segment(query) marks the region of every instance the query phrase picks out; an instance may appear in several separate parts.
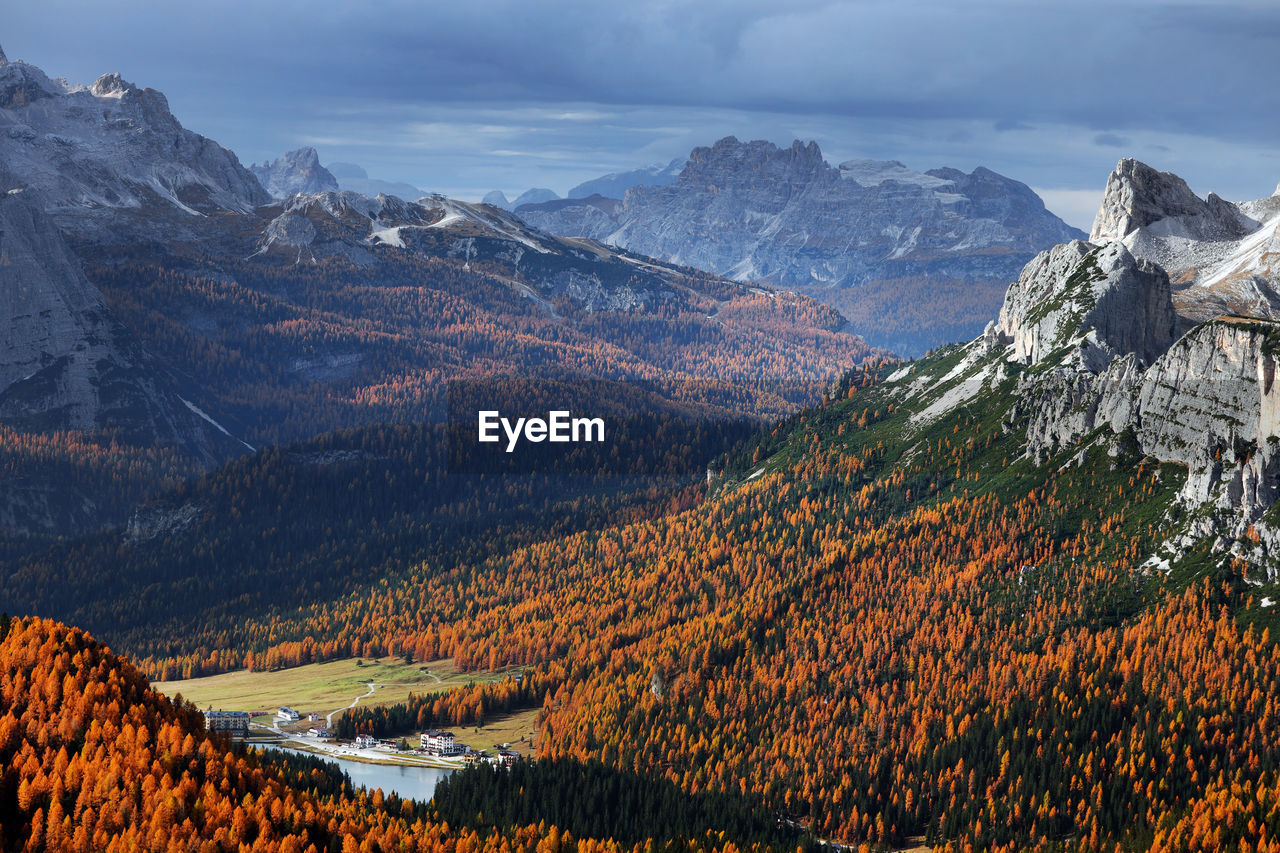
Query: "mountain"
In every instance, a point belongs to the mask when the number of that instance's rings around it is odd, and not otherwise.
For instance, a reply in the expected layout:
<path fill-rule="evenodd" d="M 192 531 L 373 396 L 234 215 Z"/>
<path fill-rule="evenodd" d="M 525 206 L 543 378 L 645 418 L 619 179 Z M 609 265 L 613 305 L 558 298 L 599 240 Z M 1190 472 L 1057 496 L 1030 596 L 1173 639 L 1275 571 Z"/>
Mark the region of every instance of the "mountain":
<path fill-rule="evenodd" d="M 1280 191 L 1267 198 L 1241 203 L 1228 202 L 1211 192 L 1203 201 L 1176 175 L 1160 172 L 1136 160 L 1122 159 L 1109 179 L 1090 239 L 1094 241 L 1121 240 L 1135 255 L 1159 264 L 1173 280 L 1174 302 L 1186 328 L 1224 314 L 1280 321 Z"/>
<path fill-rule="evenodd" d="M 329 163 L 327 168 L 337 181 L 339 190 L 357 192 L 364 195 L 375 196 L 380 194 L 393 195 L 408 199 L 416 199 L 428 193 L 408 183 L 370 178 L 366 170 L 357 164 L 339 162 Z"/>
<path fill-rule="evenodd" d="M 263 444 L 304 439 L 338 429 L 439 418 L 447 383 L 510 370 L 660 381 L 676 396 L 698 382 L 757 383 L 734 397 L 729 408 L 751 417 L 778 415 L 819 394 L 821 384 L 872 352 L 860 340 L 836 330 L 846 323 L 838 313 L 806 299 L 747 286 L 577 239 L 557 238 L 501 211 L 435 196 L 411 203 L 394 196 L 300 189 L 334 184 L 313 149 L 299 149 L 257 170 L 273 191 L 290 197 L 274 200 L 230 152 L 180 126 L 160 93 L 105 76 L 89 88 L 54 82 L 33 66 L 18 62 L 1 66 L 0 149 L 10 170 L 5 246 L 12 255 L 4 284 L 18 296 L 6 304 L 0 409 L 3 470 L 22 473 L 7 481 L 10 495 L 26 495 L 0 514 L 0 530 L 70 533 L 124 521 L 135 502 L 187 475 Z M 36 473 L 52 459 L 63 474 L 42 479 Z"/>
<path fill-rule="evenodd" d="M 1280 714 L 1278 476 L 1280 322 L 1223 315 L 1183 331 L 1170 274 L 1113 234 L 1046 248 L 1025 265 L 981 335 L 909 363 L 866 363 L 829 384 L 820 403 L 765 426 L 714 460 L 698 483 L 652 487 L 628 513 L 583 479 L 561 492 L 517 491 L 535 517 L 507 515 L 494 496 L 508 484 L 481 477 L 474 492 L 438 487 L 426 428 L 393 426 L 346 431 L 241 459 L 145 508 L 124 543 L 116 534 L 77 538 L 8 564 L 0 608 L 97 619 L 101 636 L 139 656 L 147 671 L 180 675 L 292 666 L 343 658 L 447 659 L 476 680 L 454 691 L 350 710 L 340 726 L 389 736 L 521 710 L 537 717 L 539 757 L 583 764 L 606 778 L 579 788 L 574 770 L 460 781 L 449 814 L 502 827 L 504 814 L 531 821 L 527 790 L 572 814 L 625 773 L 696 796 L 733 793 L 768 813 L 769 822 L 847 845 L 1007 850 L 1157 851 L 1255 849 L 1275 837 Z M 366 251 L 388 264 L 432 243 L 436 215 L 492 240 L 513 221 L 477 204 L 473 220 L 452 202 L 358 209 L 322 195 L 298 212 L 332 243 L 366 233 Z M 256 261 L 255 294 L 301 293 L 300 271 L 325 270 L 321 295 L 392 290 L 406 323 L 457 308 L 453 299 L 485 280 L 465 278 L 427 311 L 409 297 L 448 268 L 405 266 L 372 285 L 364 267 L 338 280 L 345 263 L 272 250 Z M 22 654 L 0 676 L 67 698 L 86 695 L 75 668 L 94 656 L 20 622 Z M 1146 220 L 1138 229 L 1204 212 L 1178 192 L 1159 204 L 1139 204 L 1138 168 L 1120 165 L 1105 221 Z M 0 750 L 39 741 L 45 704 L 31 703 L 0 725 Z M 2 827 L 24 827 L 47 799 L 16 809 L 10 796 Z M 38 648 L 61 662 L 63 682 L 29 665 Z M 1216 220 L 1190 240 L 1202 250 L 1225 239 Z M 531 230 L 524 255 L 541 257 L 556 241 Z M 271 328 L 310 336 L 298 318 L 272 315 Z M 146 755 L 124 768 L 184 768 Z M 18 769 L 32 794 L 39 751 Z M 326 301 L 318 338 L 339 337 Z M 490 294 L 517 276 L 493 264 Z M 225 279 L 192 292 L 237 291 Z M 393 226 L 403 249 L 374 235 Z M 755 311 L 784 298 L 761 293 Z M 60 717 L 49 731 L 79 731 Z M 382 390 L 350 387 L 346 399 Z"/>
<path fill-rule="evenodd" d="M 622 172 L 610 173 L 581 183 L 569 190 L 566 196 L 567 199 L 586 198 L 596 195 L 619 199 L 624 197 L 628 189 L 634 186 L 662 186 L 675 181 L 688 159 L 678 156 L 665 165 L 655 164 L 638 169 Z"/>
<path fill-rule="evenodd" d="M 1098 450 L 1134 452 L 1180 468 L 1184 478 L 1177 495 L 1179 522 L 1166 529 L 1162 559 L 1177 561 L 1199 546 L 1226 552 L 1248 562 L 1262 578 L 1280 579 L 1280 525 L 1271 509 L 1280 497 L 1280 406 L 1274 386 L 1280 327 L 1273 317 L 1275 244 L 1280 197 L 1233 205 L 1213 195 L 1200 200 L 1179 177 L 1124 159 L 1110 176 L 1089 243 L 1076 240 L 1036 256 L 1009 290 L 999 316 L 979 338 L 957 350 L 945 367 L 905 367 L 888 383 L 922 423 L 990 394 L 1010 400 L 1006 422 L 1025 422 L 1025 454 L 1040 461 L 1068 452 L 1078 458 Z"/>
<path fill-rule="evenodd" d="M 25 62 L 0 59 L 0 161 L 15 178 L 39 190 L 46 210 L 58 225 L 97 240 L 178 239 L 194 234 L 209 217 L 220 213 L 246 213 L 271 199 L 250 172 L 243 168 L 233 153 L 205 137 L 184 128 L 171 113 L 165 96 L 156 90 L 134 86 L 115 74 L 104 74 L 88 87 L 50 79 L 42 70 Z"/>
<path fill-rule="evenodd" d="M 53 462 L 24 457 L 20 435 L 54 436 L 72 434 L 101 437 L 107 443 L 145 455 L 158 450 L 173 454 L 179 467 L 210 465 L 230 458 L 248 449 L 193 401 L 209 405 L 200 389 L 153 355 L 113 317 L 100 291 L 89 282 L 58 230 L 31 199 L 35 191 L 13 188 L 0 195 L 0 328 L 4 331 L 0 354 L 0 426 L 6 431 L 7 463 L 0 477 L 0 527 L 11 532 L 72 532 L 95 526 L 103 519 L 122 521 L 127 510 L 111 499 L 129 486 L 99 482 L 99 475 L 72 471 L 60 477 Z M 150 472 L 148 465 L 136 459 L 123 464 L 118 476 L 122 481 L 130 464 Z M 108 454 L 106 449 L 80 447 L 81 452 Z"/>
<path fill-rule="evenodd" d="M 661 186 L 635 186 L 618 209 L 607 218 L 580 206 L 522 207 L 519 214 L 531 224 L 554 233 L 582 235 L 634 251 L 746 281 L 758 281 L 806 293 L 841 309 L 851 320 L 853 329 L 875 344 L 909 354 L 976 333 L 998 305 L 1004 287 L 1035 252 L 1066 239 L 1083 236 L 1049 212 L 1029 187 L 980 167 L 969 175 L 950 168 L 917 173 L 894 161 L 855 160 L 830 167 L 815 142 L 780 148 L 766 141 L 745 143 L 729 136 L 712 146 L 694 149 L 675 182 Z"/>
<path fill-rule="evenodd" d="M 532 204 L 538 204 L 558 199 L 560 197 L 554 191 L 544 188 L 532 188 L 522 193 L 513 201 L 508 200 L 505 194 L 499 190 L 495 190 L 488 193 L 483 197 L 483 203 L 489 204 L 507 211 L 511 211 L 523 205 Z"/>
<path fill-rule="evenodd" d="M 306 194 L 327 191 L 339 191 L 339 185 L 336 177 L 321 165 L 316 150 L 311 147 L 304 147 L 287 153 L 276 160 L 258 165 L 253 165 L 249 168 L 259 182 L 273 197 L 286 199 L 298 193 Z"/>
<path fill-rule="evenodd" d="M 491 205 L 498 208 L 509 211 L 513 209 L 511 202 L 501 190 L 494 190 L 485 194 L 482 199 L 482 203 Z"/>

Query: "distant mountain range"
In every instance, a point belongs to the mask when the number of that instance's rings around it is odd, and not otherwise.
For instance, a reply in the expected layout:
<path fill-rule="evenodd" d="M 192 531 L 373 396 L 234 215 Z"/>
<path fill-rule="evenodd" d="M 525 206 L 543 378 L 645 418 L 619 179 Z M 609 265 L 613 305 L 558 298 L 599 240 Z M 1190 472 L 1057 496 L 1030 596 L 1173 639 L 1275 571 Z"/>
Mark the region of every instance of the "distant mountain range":
<path fill-rule="evenodd" d="M 88 87 L 53 80 L 33 65 L 0 59 L 0 154 L 5 170 L 0 201 L 0 324 L 0 432 L 23 439 L 0 442 L 0 530 L 65 533 L 123 520 L 146 489 L 261 446 L 355 426 L 439 419 L 446 383 L 503 371 L 657 382 L 689 405 L 736 416 L 777 417 L 821 393 L 822 385 L 872 352 L 861 340 L 840 331 L 846 320 L 827 306 L 574 238 L 555 237 L 493 207 L 422 194 L 418 201 L 353 192 L 306 147 L 249 170 L 217 142 L 182 128 L 161 94 L 106 74 Z M 738 394 L 714 384 L 755 383 Z M 365 174 L 350 165 L 337 174 Z"/>
<path fill-rule="evenodd" d="M 661 186 L 676 181 L 688 158 L 678 157 L 665 164 L 656 164 L 628 171 L 611 173 L 581 183 L 568 190 L 565 200 L 582 199 L 598 196 L 621 199 L 630 188 L 637 186 Z M 513 200 L 509 200 L 503 191 L 495 190 L 484 195 L 483 202 L 511 211 L 523 206 L 553 202 L 561 199 L 554 191 L 544 188 L 533 188 L 522 193 Z"/>
<path fill-rule="evenodd" d="M 286 199 L 297 193 L 307 193 L 349 191 L 371 196 L 382 194 L 393 195 L 409 200 L 428 195 L 425 191 L 404 182 L 371 179 L 364 168 L 356 164 L 340 162 L 331 163 L 327 166 L 321 164 L 316 149 L 308 146 L 288 152 L 275 160 L 250 167 L 252 172 L 266 190 L 275 198 Z"/>
<path fill-rule="evenodd" d="M 755 281 L 803 292 L 839 308 L 867 340 L 908 355 L 977 333 L 999 302 L 1005 286 L 1036 252 L 1063 240 L 1085 236 L 1052 214 L 1028 186 L 980 167 L 970 174 L 946 168 L 917 173 L 894 161 L 855 160 L 831 167 L 814 142 L 781 148 L 767 141 L 743 142 L 729 136 L 712 146 L 694 149 L 675 181 L 655 186 L 634 185 L 615 206 L 590 198 L 573 205 L 557 201 L 517 207 L 518 216 L 551 233 L 579 235 L 744 281 Z"/>

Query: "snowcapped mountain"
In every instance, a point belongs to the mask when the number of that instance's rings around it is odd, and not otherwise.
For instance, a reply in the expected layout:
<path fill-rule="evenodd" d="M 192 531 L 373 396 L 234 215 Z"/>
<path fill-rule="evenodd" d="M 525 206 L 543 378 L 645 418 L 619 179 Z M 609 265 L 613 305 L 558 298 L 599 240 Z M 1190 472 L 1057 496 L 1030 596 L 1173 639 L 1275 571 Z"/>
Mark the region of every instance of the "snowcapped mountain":
<path fill-rule="evenodd" d="M 1240 203 L 1228 202 L 1211 192 L 1205 200 L 1195 195 L 1181 178 L 1170 173 L 1160 172 L 1137 160 L 1122 159 L 1108 181 L 1102 204 L 1094 223 L 1090 239 L 1095 242 L 1120 240 L 1138 257 L 1149 259 L 1168 271 L 1174 286 L 1174 303 L 1187 326 L 1225 314 L 1275 320 L 1280 318 L 1280 186 L 1271 197 Z"/>
<path fill-rule="evenodd" d="M 565 205 L 557 202 L 519 208 L 519 215 L 535 226 L 556 233 L 582 235 L 640 253 L 747 281 L 756 280 L 801 291 L 842 309 L 866 339 L 910 354 L 975 332 L 998 304 L 1004 286 L 1035 252 L 1060 241 L 1085 236 L 1052 215 L 1029 187 L 980 167 L 969 174 L 945 167 L 920 174 L 895 161 L 854 160 L 832 167 L 814 142 L 781 148 L 767 141 L 741 142 L 729 136 L 712 146 L 694 149 L 675 182 L 660 186 L 633 186 L 612 214 L 599 204 Z M 939 283 L 951 285 L 945 310 L 964 318 L 959 322 L 928 326 L 911 316 Z M 859 311 L 859 302 L 877 305 L 876 311 Z M 884 282 L 895 283 L 883 294 Z"/>
<path fill-rule="evenodd" d="M 304 147 L 289 152 L 269 163 L 251 165 L 250 169 L 259 182 L 273 197 L 285 199 L 297 193 L 312 193 L 339 190 L 338 180 L 321 163 L 314 147 Z"/>
<path fill-rule="evenodd" d="M 116 74 L 104 74 L 88 87 L 51 79 L 38 67 L 19 61 L 9 62 L 0 52 L 0 161 L 17 180 L 39 189 L 44 205 L 59 225 L 91 239 L 112 240 L 137 236 L 173 238 L 191 232 L 194 223 L 216 212 L 247 212 L 271 199 L 233 153 L 209 139 L 182 127 L 171 113 L 165 96 L 154 89 L 136 87 Z"/>

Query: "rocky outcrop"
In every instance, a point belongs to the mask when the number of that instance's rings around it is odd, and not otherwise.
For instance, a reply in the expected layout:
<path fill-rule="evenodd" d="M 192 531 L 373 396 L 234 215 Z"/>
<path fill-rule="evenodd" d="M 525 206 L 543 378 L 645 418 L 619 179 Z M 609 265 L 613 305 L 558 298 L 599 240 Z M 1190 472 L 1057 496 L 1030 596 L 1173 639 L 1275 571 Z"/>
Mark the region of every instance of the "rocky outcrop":
<path fill-rule="evenodd" d="M 657 186 L 633 186 L 612 214 L 596 203 L 518 208 L 518 215 L 536 227 L 560 234 L 585 236 L 643 254 L 746 281 L 754 280 L 801 291 L 840 307 L 846 299 L 856 299 L 858 288 L 887 279 L 914 281 L 927 293 L 927 281 L 1008 282 L 1037 251 L 1082 235 L 1048 212 L 1034 192 L 1022 184 L 981 168 L 967 174 L 950 168 L 918 173 L 894 161 L 851 160 L 833 168 L 815 143 L 796 142 L 783 149 L 767 141 L 742 142 L 730 136 L 712 146 L 694 149 L 675 182 Z M 957 288 L 964 305 L 949 305 L 947 310 L 989 316 L 999 307 L 999 294 L 988 288 Z M 955 339 L 950 326 L 905 336 L 903 349 L 911 353 Z M 895 326 L 897 316 L 882 317 L 857 331 L 877 341 L 877 326 Z M 888 304 L 884 311 L 910 314 L 917 306 Z M 980 330 L 980 323 L 963 331 L 968 337 Z"/>
<path fill-rule="evenodd" d="M 250 169 L 261 185 L 275 198 L 286 199 L 296 194 L 307 194 L 330 191 L 339 192 L 338 180 L 319 162 L 318 152 L 310 146 L 291 151 L 271 162 L 252 165 Z"/>
<path fill-rule="evenodd" d="M 1012 357 L 1030 366 L 1052 357 L 1059 365 L 1067 362 L 1097 373 L 1107 368 L 1116 357 L 1132 354 L 1140 366 L 1150 364 L 1168 349 L 1174 338 L 1177 326 L 1168 276 L 1154 263 L 1138 260 L 1119 242 L 1099 248 L 1078 240 L 1039 254 L 1024 269 L 1018 281 L 1011 285 L 995 326 L 995 333 L 1012 347 Z"/>
<path fill-rule="evenodd" d="M 1191 471 L 1185 493 L 1188 498 L 1203 502 L 1218 498 L 1223 506 L 1242 510 L 1250 522 L 1275 502 L 1280 486 L 1280 391 L 1276 381 L 1277 359 L 1280 355 L 1280 324 L 1233 318 L 1226 318 L 1199 326 L 1181 340 L 1144 374 L 1136 392 L 1137 410 L 1134 425 L 1144 450 L 1161 459 L 1186 463 Z M 1214 494 L 1220 484 L 1225 487 L 1221 495 Z"/>
<path fill-rule="evenodd" d="M 88 87 L 51 79 L 39 68 L 19 61 L 0 64 L 0 162 L 19 184 L 39 190 L 43 205 L 59 225 L 86 239 L 112 242 L 140 238 L 169 240 L 199 233 L 194 224 L 215 211 L 247 212 L 271 199 L 231 151 L 181 126 L 161 92 L 132 85 L 116 74 L 104 75 Z"/>
<path fill-rule="evenodd" d="M 1179 178 L 1124 160 L 1111 178 L 1095 232 L 1103 244 L 1072 241 L 1037 255 L 1008 290 L 1001 312 L 981 337 L 965 347 L 960 362 L 939 376 L 905 369 L 892 377 L 904 401 L 919 400 L 912 424 L 927 421 L 983 393 L 1009 394 L 1005 429 L 1025 429 L 1026 453 L 1039 463 L 1067 452 L 1078 458 L 1090 445 L 1186 467 L 1186 477 L 1179 494 L 1180 522 L 1169 538 L 1175 550 L 1205 543 L 1264 565 L 1274 580 L 1280 531 L 1269 511 L 1280 499 L 1280 321 L 1227 314 L 1192 323 L 1174 313 L 1178 298 L 1206 300 L 1181 274 L 1178 286 L 1150 254 L 1156 246 L 1172 247 L 1181 261 L 1227 250 L 1231 263 L 1260 276 L 1275 239 L 1272 223 L 1239 239 L 1231 229 L 1256 217 L 1275 224 L 1280 205 L 1269 199 L 1223 208 L 1228 203 L 1197 199 Z"/>
<path fill-rule="evenodd" d="M 1280 196 L 1236 203 L 1226 201 L 1211 193 L 1204 200 L 1196 196 L 1182 179 L 1133 160 L 1121 160 L 1109 178 L 1103 202 L 1095 220 L 1092 239 L 1098 242 L 1121 240 L 1135 256 L 1159 264 L 1176 284 L 1174 300 L 1184 330 L 1224 314 L 1280 320 Z"/>
<path fill-rule="evenodd" d="M 1247 231 L 1247 226 L 1236 207 L 1211 192 L 1206 200 L 1200 199 L 1179 176 L 1158 171 L 1142 162 L 1132 159 L 1122 159 L 1108 178 L 1102 203 L 1093 223 L 1090 240 L 1096 242 L 1122 239 L 1140 228 L 1159 226 L 1164 232 L 1199 240 L 1240 239 Z"/>

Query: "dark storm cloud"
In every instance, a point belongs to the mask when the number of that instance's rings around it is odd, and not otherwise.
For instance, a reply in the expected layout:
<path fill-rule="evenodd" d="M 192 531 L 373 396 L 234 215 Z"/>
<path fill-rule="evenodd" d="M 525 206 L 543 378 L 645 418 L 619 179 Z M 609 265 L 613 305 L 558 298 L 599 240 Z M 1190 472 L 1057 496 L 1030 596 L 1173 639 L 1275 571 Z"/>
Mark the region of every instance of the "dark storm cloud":
<path fill-rule="evenodd" d="M 10 56 L 23 55 L 52 72 L 85 81 L 108 69 L 165 90 L 182 120 L 256 160 L 306 139 L 376 171 L 445 189 L 567 184 L 604 170 L 663 160 L 728 133 L 787 141 L 786 133 L 821 132 L 824 152 L 916 159 L 915 166 L 986 164 L 1041 186 L 1100 185 L 1118 152 L 1098 147 L 1164 144 L 1193 180 L 1222 180 L 1225 166 L 1208 160 L 1233 147 L 1236 168 L 1267 162 L 1277 137 L 1280 93 L 1271 83 L 1280 67 L 1280 4 L 1268 2 L 920 2 L 758 2 L 751 0 L 607 3 L 492 0 L 469 2 L 276 3 L 152 4 L 103 6 L 55 1 L 5 10 L 2 41 Z"/>

